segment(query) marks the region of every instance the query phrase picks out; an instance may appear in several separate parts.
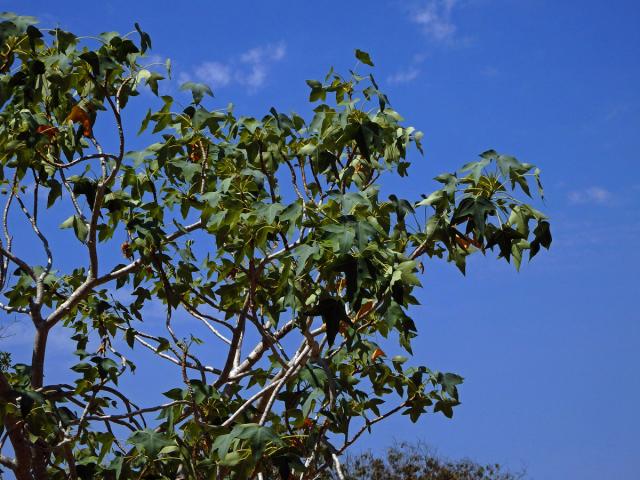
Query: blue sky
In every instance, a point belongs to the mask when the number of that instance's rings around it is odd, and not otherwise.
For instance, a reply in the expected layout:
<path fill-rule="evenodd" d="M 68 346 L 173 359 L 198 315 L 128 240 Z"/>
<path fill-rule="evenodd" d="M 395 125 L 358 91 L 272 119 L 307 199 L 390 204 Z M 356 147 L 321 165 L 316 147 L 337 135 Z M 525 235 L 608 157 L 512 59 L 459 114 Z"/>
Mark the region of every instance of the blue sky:
<path fill-rule="evenodd" d="M 205 81 L 212 85 L 220 108 L 232 101 L 240 114 L 263 115 L 272 105 L 283 111 L 309 112 L 305 79 L 322 77 L 331 65 L 343 71 L 354 66 L 353 49 L 369 50 L 376 65 L 375 73 L 392 104 L 413 125 L 425 132 L 425 157 L 414 156 L 409 179 L 386 188 L 401 188 L 403 197 L 416 198 L 433 186 L 432 177 L 470 161 L 489 147 L 542 167 L 546 191 L 545 211 L 551 215 L 554 235 L 553 247 L 519 272 L 491 258 L 473 258 L 463 278 L 450 264 L 427 263 L 420 307 L 413 310 L 421 333 L 415 348 L 417 360 L 434 368 L 458 372 L 467 378 L 461 392 L 463 402 L 452 420 L 432 415 L 415 425 L 402 417 L 382 424 L 359 446 L 379 450 L 395 439 L 422 439 L 445 455 L 526 468 L 530 479 L 636 479 L 640 450 L 640 373 L 640 316 L 637 311 L 640 220 L 640 178 L 637 174 L 640 146 L 640 4 L 634 1 L 458 0 L 315 2 L 287 1 L 262 2 L 150 1 L 58 2 L 8 0 L 0 8 L 39 17 L 44 28 L 58 26 L 86 35 L 109 30 L 130 31 L 135 20 L 153 36 L 153 55 L 172 58 L 175 80 Z M 19 337 L 8 340 L 18 355 Z"/>

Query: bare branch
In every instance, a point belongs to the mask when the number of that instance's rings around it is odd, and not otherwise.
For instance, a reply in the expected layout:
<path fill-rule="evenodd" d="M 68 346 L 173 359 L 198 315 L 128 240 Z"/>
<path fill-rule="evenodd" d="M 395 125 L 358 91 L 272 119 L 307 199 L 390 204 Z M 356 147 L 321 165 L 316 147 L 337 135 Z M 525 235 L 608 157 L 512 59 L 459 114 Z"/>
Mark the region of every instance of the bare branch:
<path fill-rule="evenodd" d="M 199 320 L 217 337 L 230 346 L 232 341 L 223 335 L 210 323 L 211 317 L 198 311 L 197 309 L 189 304 L 185 301 L 181 301 L 187 312 L 191 314 L 195 318 Z M 217 321 L 226 325 L 225 323 L 216 319 L 212 319 Z"/>
<path fill-rule="evenodd" d="M 76 212 L 79 217 L 83 222 L 87 223 L 86 218 L 79 204 L 77 197 L 74 192 L 65 175 L 63 170 L 59 170 L 59 172 L 62 182 L 70 196 L 73 205 Z"/>
<path fill-rule="evenodd" d="M 11 252 L 12 248 L 12 238 L 9 232 L 8 223 L 8 217 L 11 204 L 16 192 L 17 178 L 17 171 L 12 181 L 10 193 L 4 208 L 2 221 L 4 234 L 6 243 L 6 251 Z M 8 267 L 10 258 L 4 256 L 0 265 L 1 267 L 0 286 L 0 290 L 4 289 L 6 284 Z M 0 248 L 4 248 L 1 241 L 0 242 Z"/>
<path fill-rule="evenodd" d="M 92 292 L 94 288 L 135 272 L 139 268 L 143 265 L 143 260 L 139 258 L 120 268 L 112 271 L 100 277 L 92 279 L 89 277 L 61 304 L 49 315 L 46 321 L 49 329 L 59 321 L 59 320 Z M 175 240 L 203 226 L 202 221 L 197 221 L 171 234 L 166 237 L 166 243 Z"/>
<path fill-rule="evenodd" d="M 358 432 L 349 440 L 344 443 L 337 453 L 341 454 L 351 445 L 366 431 L 372 426 L 377 423 L 387 418 L 396 413 L 400 410 L 406 406 L 406 402 L 403 403 L 383 414 L 371 420 L 367 420 Z"/>
<path fill-rule="evenodd" d="M 168 408 L 177 405 L 185 404 L 186 405 L 190 403 L 185 400 L 177 400 L 172 402 L 156 406 L 143 408 L 123 414 L 107 415 L 88 415 L 84 420 L 91 421 L 112 421 L 125 419 L 129 419 L 135 416 L 141 416 L 145 413 L 149 413 Z"/>
<path fill-rule="evenodd" d="M 337 474 L 339 478 L 339 480 L 345 480 L 345 476 L 342 470 L 341 464 L 339 459 L 337 455 L 333 452 L 331 456 L 332 457 L 334 464 L 335 469 Z"/>
<path fill-rule="evenodd" d="M 134 339 L 139 343 L 159 356 L 178 366 L 181 366 L 181 362 L 178 358 L 170 356 L 147 342 L 143 339 L 145 338 L 160 342 L 159 338 L 142 332 L 138 332 L 134 335 Z M 205 365 L 196 365 L 187 361 L 186 367 L 195 370 L 199 370 L 218 375 L 222 372 L 221 371 L 213 367 Z M 125 329 L 118 327 L 123 331 Z M 178 354 L 172 350 L 174 354 Z"/>
<path fill-rule="evenodd" d="M 236 359 L 237 352 L 240 348 L 244 332 L 246 322 L 246 318 L 251 302 L 251 295 L 249 292 L 246 296 L 244 304 L 238 317 L 238 321 L 234 331 L 226 361 L 221 373 L 214 385 L 217 388 L 224 384 L 229 378 L 230 373 L 237 367 L 233 364 Z"/>
<path fill-rule="evenodd" d="M 235 380 L 241 376 L 243 372 L 247 371 L 260 360 L 266 351 L 270 348 L 269 343 L 263 340 L 256 345 L 252 351 L 248 354 L 246 359 L 235 368 L 233 370 L 230 375 L 231 380 Z M 273 334 L 274 340 L 279 340 L 295 328 L 295 321 L 292 319 L 284 325 L 276 332 Z"/>
<path fill-rule="evenodd" d="M 15 472 L 18 468 L 18 467 L 14 459 L 7 457 L 3 455 L 0 455 L 0 465 L 2 465 L 10 469 Z"/>
<path fill-rule="evenodd" d="M 16 195 L 16 199 L 20 207 L 30 224 L 32 229 L 41 242 L 45 251 L 47 259 L 47 263 L 45 269 L 41 272 L 36 281 L 36 295 L 35 304 L 39 306 L 42 302 L 44 294 L 44 280 L 51 270 L 53 262 L 53 257 L 48 240 L 38 227 L 37 220 L 36 206 L 37 198 L 35 199 L 34 206 L 34 213 L 32 216 L 20 197 Z"/>
<path fill-rule="evenodd" d="M 103 159 L 107 158 L 109 159 L 116 160 L 119 158 L 115 155 L 111 154 L 99 153 L 93 154 L 88 154 L 67 163 L 56 162 L 49 159 L 40 153 L 42 159 L 47 163 L 59 169 L 66 169 L 72 167 L 81 163 L 88 160 L 97 159 Z"/>

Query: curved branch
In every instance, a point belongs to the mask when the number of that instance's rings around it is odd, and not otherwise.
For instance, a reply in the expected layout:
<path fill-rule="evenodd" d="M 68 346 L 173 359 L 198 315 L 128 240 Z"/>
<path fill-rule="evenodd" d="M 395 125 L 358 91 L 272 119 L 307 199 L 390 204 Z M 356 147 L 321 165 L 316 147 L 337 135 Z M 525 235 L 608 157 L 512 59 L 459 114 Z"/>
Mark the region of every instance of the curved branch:
<path fill-rule="evenodd" d="M 0 465 L 2 465 L 10 469 L 15 472 L 18 468 L 18 466 L 15 461 L 14 459 L 7 457 L 3 455 L 0 455 Z"/>
<path fill-rule="evenodd" d="M 37 213 L 35 212 L 37 199 L 35 200 L 34 211 L 34 215 L 31 215 L 26 206 L 20 197 L 16 195 L 16 199 L 20 207 L 30 224 L 33 231 L 41 242 L 45 251 L 47 258 L 47 263 L 45 269 L 40 274 L 36 280 L 36 295 L 35 304 L 39 306 L 42 302 L 44 294 L 44 280 L 51 270 L 53 262 L 53 257 L 48 240 L 38 227 L 37 220 Z"/>
<path fill-rule="evenodd" d="M 67 163 L 61 163 L 53 161 L 47 158 L 41 154 L 41 158 L 48 164 L 60 169 L 64 169 L 72 167 L 78 164 L 88 160 L 102 158 L 102 159 L 109 158 L 107 159 L 117 160 L 118 157 L 112 154 L 98 153 L 92 154 L 85 155 L 77 159 L 71 161 Z"/>
<path fill-rule="evenodd" d="M 139 258 L 124 266 L 114 270 L 100 277 L 96 278 L 87 277 L 83 283 L 61 304 L 50 314 L 46 320 L 47 328 L 50 329 L 65 315 L 82 301 L 92 292 L 94 288 L 135 272 L 139 268 L 144 264 L 143 259 Z M 199 221 L 184 227 L 166 237 L 166 242 L 171 242 L 191 232 L 200 228 L 204 225 L 201 219 Z"/>
<path fill-rule="evenodd" d="M 189 304 L 183 300 L 182 303 L 186 310 L 195 318 L 199 320 L 217 337 L 229 345 L 231 345 L 231 341 L 223 335 L 208 321 L 212 319 L 209 315 L 204 314 L 200 312 L 194 307 Z M 218 321 L 219 323 L 223 323 L 219 320 L 213 319 Z"/>
<path fill-rule="evenodd" d="M 145 413 L 153 412 L 167 408 L 177 405 L 184 404 L 189 404 L 189 401 L 183 400 L 177 400 L 169 403 L 151 407 L 141 408 L 137 410 L 124 414 L 110 415 L 96 415 L 92 416 L 90 415 L 85 418 L 85 420 L 90 421 L 113 421 L 118 420 L 129 419 L 135 416 L 141 416 Z"/>

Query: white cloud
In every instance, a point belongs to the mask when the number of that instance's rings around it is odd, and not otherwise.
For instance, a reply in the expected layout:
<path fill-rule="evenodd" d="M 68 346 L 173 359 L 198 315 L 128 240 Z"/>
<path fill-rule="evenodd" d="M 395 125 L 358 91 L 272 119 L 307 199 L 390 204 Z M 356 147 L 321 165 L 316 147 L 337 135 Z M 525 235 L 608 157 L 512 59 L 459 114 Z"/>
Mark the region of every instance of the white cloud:
<path fill-rule="evenodd" d="M 238 82 L 248 87 L 251 91 L 255 91 L 263 85 L 272 64 L 280 61 L 285 57 L 286 51 L 285 43 L 281 42 L 277 44 L 271 44 L 254 48 L 242 54 L 240 58 L 241 63 L 245 64 L 249 68 L 248 72 L 245 68 L 238 68 L 235 77 Z"/>
<path fill-rule="evenodd" d="M 575 190 L 568 193 L 568 199 L 570 203 L 575 205 L 580 204 L 599 204 L 601 205 L 610 203 L 612 196 L 611 192 L 601 187 L 593 186 L 582 190 Z"/>
<path fill-rule="evenodd" d="M 228 86 L 234 83 L 244 86 L 250 92 L 255 92 L 264 85 L 273 65 L 286 57 L 286 46 L 284 42 L 274 44 L 267 44 L 253 48 L 226 62 L 214 61 L 206 61 L 196 66 L 189 72 L 183 72 L 177 77 L 181 83 L 194 80 L 210 85 L 214 89 Z"/>
<path fill-rule="evenodd" d="M 452 12 L 459 0 L 430 0 L 421 7 L 414 10 L 411 16 L 411 20 L 415 23 L 421 26 L 424 33 L 431 38 L 436 41 L 442 42 L 451 40 L 457 31 L 457 27 L 452 21 Z"/>
<path fill-rule="evenodd" d="M 284 58 L 286 51 L 285 43 L 281 42 L 277 44 L 271 44 L 254 48 L 246 52 L 241 55 L 241 60 L 243 63 L 256 64 L 262 64 L 266 61 L 278 61 Z"/>
<path fill-rule="evenodd" d="M 408 83 L 416 79 L 420 72 L 417 68 L 412 66 L 405 70 L 399 71 L 387 77 L 387 82 L 391 84 L 403 84 Z"/>
<path fill-rule="evenodd" d="M 2 338 L 0 344 L 0 350 L 4 350 L 15 353 L 30 349 L 34 341 L 35 330 L 31 322 L 21 319 L 8 323 L 3 321 L 1 325 L 2 329 Z M 65 351 L 71 352 L 75 350 L 75 342 L 70 338 L 73 334 L 71 330 L 60 325 L 50 331 L 48 339 L 48 347 L 56 352 Z"/>
<path fill-rule="evenodd" d="M 387 83 L 396 85 L 409 83 L 416 79 L 420 74 L 422 70 L 418 67 L 426 60 L 426 55 L 423 53 L 419 53 L 413 55 L 409 66 L 390 75 L 386 79 Z"/>
<path fill-rule="evenodd" d="M 196 67 L 194 71 L 195 77 L 201 82 L 206 83 L 213 88 L 223 87 L 229 84 L 232 78 L 232 70 L 230 66 L 219 62 L 204 62 Z"/>

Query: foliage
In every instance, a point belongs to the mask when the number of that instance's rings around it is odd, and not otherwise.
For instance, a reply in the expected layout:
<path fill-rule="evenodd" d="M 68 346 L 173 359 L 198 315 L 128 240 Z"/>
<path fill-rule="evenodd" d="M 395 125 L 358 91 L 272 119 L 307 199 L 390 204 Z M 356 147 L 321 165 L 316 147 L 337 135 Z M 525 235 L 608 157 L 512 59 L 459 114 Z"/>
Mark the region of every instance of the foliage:
<path fill-rule="evenodd" d="M 552 242 L 545 215 L 516 198 L 541 187 L 537 168 L 489 150 L 459 172 L 436 177 L 442 188 L 416 201 L 380 195 L 381 180 L 390 175 L 408 176 L 410 148 L 421 150 L 421 133 L 404 124 L 370 74 L 330 72 L 323 81 L 308 80 L 313 108 L 310 119 L 272 109 L 262 118 L 236 117 L 231 106 L 219 111 L 204 105 L 213 92 L 205 85 L 185 83 L 193 101 L 183 109 L 170 95 L 160 95 L 159 83 L 167 76 L 145 66 L 152 39 L 138 25 L 130 36 L 110 32 L 84 40 L 65 30 L 37 30 L 34 18 L 5 14 L 0 24 L 0 178 L 4 200 L 0 279 L 5 299 L 0 308 L 15 318 L 28 318 L 34 328 L 32 363 L 14 365 L 0 375 L 0 416 L 14 457 L 0 456 L 0 463 L 20 480 L 76 478 L 254 478 L 276 467 L 281 477 L 312 478 L 330 466 L 361 434 L 392 414 L 402 413 L 415 422 L 430 410 L 452 417 L 462 377 L 409 364 L 406 356 L 386 356 L 378 343 L 384 337 L 409 353 L 418 328 L 409 313 L 425 260 L 444 257 L 464 272 L 467 255 L 494 250 L 519 267 L 525 250 L 532 256 Z M 174 369 L 176 387 L 164 393 L 166 403 L 139 407 L 120 385 L 136 368 L 130 358 L 142 348 L 156 361 Z M 72 331 L 76 361 L 63 384 L 45 382 L 46 346 L 52 330 Z M 129 152 L 133 117 L 122 113 L 144 89 L 157 96 L 159 107 L 148 111 L 137 132 L 149 146 Z M 22 219 L 21 239 L 29 229 L 41 250 L 13 240 L 15 219 Z M 211 337 L 205 341 L 194 334 L 186 318 L 198 320 Z M 374 63 L 366 52 L 356 51 L 359 60 L 370 67 Z M 58 228 L 50 221 L 62 213 L 66 218 Z"/>
<path fill-rule="evenodd" d="M 9 353 L 10 352 L 0 351 L 0 371 L 8 371 L 12 364 L 11 358 L 11 354 Z"/>
<path fill-rule="evenodd" d="M 404 442 L 387 449 L 385 457 L 381 458 L 374 456 L 370 451 L 354 456 L 348 455 L 343 467 L 343 475 L 346 480 L 516 480 L 524 476 L 504 470 L 499 464 L 481 465 L 468 459 L 458 460 L 446 460 L 435 454 L 423 444 L 411 444 Z M 333 477 L 327 474 L 327 480 Z"/>

